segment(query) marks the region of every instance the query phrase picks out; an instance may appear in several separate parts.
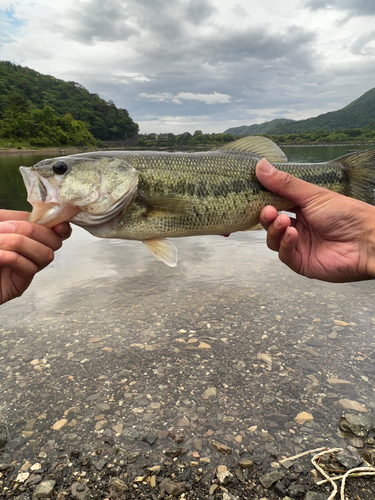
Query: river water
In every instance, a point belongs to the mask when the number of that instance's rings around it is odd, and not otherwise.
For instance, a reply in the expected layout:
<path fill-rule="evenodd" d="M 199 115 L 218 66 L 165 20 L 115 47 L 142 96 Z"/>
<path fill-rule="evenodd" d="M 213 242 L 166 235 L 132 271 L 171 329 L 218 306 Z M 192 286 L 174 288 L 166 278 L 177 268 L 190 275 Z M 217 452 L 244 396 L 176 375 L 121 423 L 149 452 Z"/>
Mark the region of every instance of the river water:
<path fill-rule="evenodd" d="M 71 449 L 86 453 L 109 449 L 108 442 L 117 444 L 128 453 L 140 452 L 143 475 L 146 467 L 165 463 L 165 450 L 172 444 L 165 431 L 173 427 L 184 429 L 185 461 L 195 460 L 192 453 L 211 458 L 211 467 L 222 463 L 232 467 L 236 459 L 254 454 L 265 471 L 275 459 L 323 446 L 332 447 L 345 445 L 337 425 L 349 401 L 372 414 L 375 410 L 375 335 L 374 284 L 370 282 L 337 285 L 310 280 L 296 275 L 278 261 L 277 255 L 266 248 L 264 231 L 234 234 L 227 238 L 213 236 L 177 239 L 179 262 L 177 268 L 169 268 L 152 257 L 140 242 L 101 240 L 75 226 L 72 236 L 57 253 L 54 262 L 36 277 L 32 285 L 22 297 L 0 307 L 0 417 L 8 422 L 12 442 L 3 450 L 1 461 L 21 465 L 43 451 L 51 463 L 65 450 L 68 457 Z M 34 164 L 38 157 L 0 157 L 0 207 L 24 209 L 27 205 L 17 166 Z M 291 161 L 323 161 L 338 157 L 358 147 L 285 147 Z M 224 456 L 212 447 L 212 439 L 224 444 L 232 450 L 231 456 Z M 140 474 L 137 465 L 127 465 L 128 479 Z M 149 435 L 158 437 L 152 448 L 141 438 Z M 298 414 L 309 414 L 307 420 L 295 420 Z M 365 447 L 365 441 L 360 439 L 355 445 Z M 306 457 L 306 474 L 311 468 Z"/>

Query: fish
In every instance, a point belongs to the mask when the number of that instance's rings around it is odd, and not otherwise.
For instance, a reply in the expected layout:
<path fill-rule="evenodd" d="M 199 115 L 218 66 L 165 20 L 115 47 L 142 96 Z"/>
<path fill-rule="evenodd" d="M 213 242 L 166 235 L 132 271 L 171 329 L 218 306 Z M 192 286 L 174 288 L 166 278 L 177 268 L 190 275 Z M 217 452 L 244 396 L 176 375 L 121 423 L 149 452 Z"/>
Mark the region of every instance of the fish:
<path fill-rule="evenodd" d="M 246 231 L 258 224 L 261 210 L 267 205 L 274 205 L 278 211 L 291 209 L 294 205 L 290 201 L 265 189 L 256 178 L 255 168 L 260 158 L 265 158 L 278 168 L 311 183 L 374 205 L 375 173 L 375 149 L 348 154 L 337 159 L 322 163 L 289 163 L 284 153 L 274 142 L 264 137 L 249 136 L 227 144 L 216 150 L 200 152 L 108 151 L 89 152 L 43 160 L 30 167 L 19 167 L 28 193 L 27 199 L 33 208 L 28 220 L 49 227 L 67 221 L 82 227 L 97 237 L 142 241 L 157 259 L 172 267 L 177 266 L 178 254 L 176 246 L 169 238 L 204 235 L 227 235 L 239 231 Z"/>

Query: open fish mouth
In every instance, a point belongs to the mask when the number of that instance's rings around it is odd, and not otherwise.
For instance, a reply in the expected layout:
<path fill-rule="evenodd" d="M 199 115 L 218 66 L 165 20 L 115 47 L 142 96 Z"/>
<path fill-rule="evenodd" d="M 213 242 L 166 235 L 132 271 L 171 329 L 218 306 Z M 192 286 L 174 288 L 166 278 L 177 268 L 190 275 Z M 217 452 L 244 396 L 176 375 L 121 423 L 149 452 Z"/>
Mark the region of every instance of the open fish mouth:
<path fill-rule="evenodd" d="M 19 169 L 26 187 L 27 193 L 27 201 L 32 205 L 33 209 L 27 221 L 40 224 L 48 227 L 52 227 L 62 222 L 68 221 L 76 215 L 79 211 L 78 207 L 69 204 L 61 205 L 58 201 L 59 194 L 57 189 L 49 182 L 39 175 L 34 168 L 21 166 Z"/>

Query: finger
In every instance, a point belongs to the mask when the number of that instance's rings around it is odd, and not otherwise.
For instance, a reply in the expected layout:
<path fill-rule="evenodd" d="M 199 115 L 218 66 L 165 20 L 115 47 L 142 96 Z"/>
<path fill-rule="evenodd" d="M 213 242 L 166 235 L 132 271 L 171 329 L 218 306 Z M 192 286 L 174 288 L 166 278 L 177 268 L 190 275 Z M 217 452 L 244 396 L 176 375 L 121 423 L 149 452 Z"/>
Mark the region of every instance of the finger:
<path fill-rule="evenodd" d="M 63 239 L 61 240 L 65 240 L 71 236 L 72 230 L 70 224 L 66 222 L 64 222 L 57 225 L 52 228 L 55 233 Z"/>
<path fill-rule="evenodd" d="M 16 252 L 4 250 L 0 250 L 0 267 L 9 269 L 22 279 L 31 281 L 33 277 L 39 270 L 37 265 L 33 262 Z"/>
<path fill-rule="evenodd" d="M 266 159 L 262 159 L 256 166 L 256 174 L 259 181 L 265 188 L 290 200 L 296 205 L 303 208 L 323 194 L 329 192 L 324 188 L 318 187 L 295 177 L 290 174 L 278 170 L 269 163 Z"/>
<path fill-rule="evenodd" d="M 278 216 L 278 213 L 275 207 L 271 206 L 266 206 L 261 212 L 259 219 L 260 222 L 264 228 L 264 229 L 268 230 L 269 226 L 273 223 Z"/>
<path fill-rule="evenodd" d="M 5 210 L 0 210 L 0 222 L 11 220 L 19 220 L 26 221 L 28 217 L 31 213 L 23 211 Z"/>
<path fill-rule="evenodd" d="M 4 234 L 0 234 L 0 249 L 3 251 L 17 254 L 21 257 L 26 259 L 36 265 L 38 270 L 41 270 L 52 262 L 54 258 L 54 252 L 50 247 L 39 242 L 34 239 L 28 238 L 22 235 L 13 233 L 14 234 Z"/>
<path fill-rule="evenodd" d="M 301 267 L 301 256 L 296 248 L 298 240 L 298 231 L 292 227 L 288 227 L 283 237 L 280 242 L 279 253 L 279 259 L 291 269 L 299 274 Z"/>
<path fill-rule="evenodd" d="M 50 248 L 54 251 L 58 250 L 62 245 L 62 239 L 55 232 L 48 228 L 41 226 L 41 225 L 19 220 L 11 220 L 13 221 L 0 222 L 0 235 L 4 233 L 8 234 L 12 233 L 24 236 L 30 239 L 40 243 Z M 9 229 L 12 227 L 14 228 L 13 230 Z"/>
<path fill-rule="evenodd" d="M 279 251 L 281 241 L 285 234 L 287 230 L 291 225 L 291 221 L 289 217 L 285 214 L 280 214 L 276 219 L 269 227 L 267 234 L 267 244 L 270 249 L 275 251 Z"/>

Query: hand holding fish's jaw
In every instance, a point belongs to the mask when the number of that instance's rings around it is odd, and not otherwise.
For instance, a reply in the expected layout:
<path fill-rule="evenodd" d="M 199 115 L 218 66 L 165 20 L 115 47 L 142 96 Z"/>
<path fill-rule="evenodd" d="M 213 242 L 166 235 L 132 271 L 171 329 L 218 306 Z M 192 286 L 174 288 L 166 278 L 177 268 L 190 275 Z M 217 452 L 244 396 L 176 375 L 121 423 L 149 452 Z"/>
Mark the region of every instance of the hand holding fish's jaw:
<path fill-rule="evenodd" d="M 34 203 L 32 212 L 28 218 L 28 222 L 33 222 L 42 225 L 46 227 L 51 228 L 63 222 L 67 222 L 72 220 L 77 213 L 80 212 L 78 208 L 71 205 L 67 205 L 61 206 L 56 204 L 38 203 Z"/>

